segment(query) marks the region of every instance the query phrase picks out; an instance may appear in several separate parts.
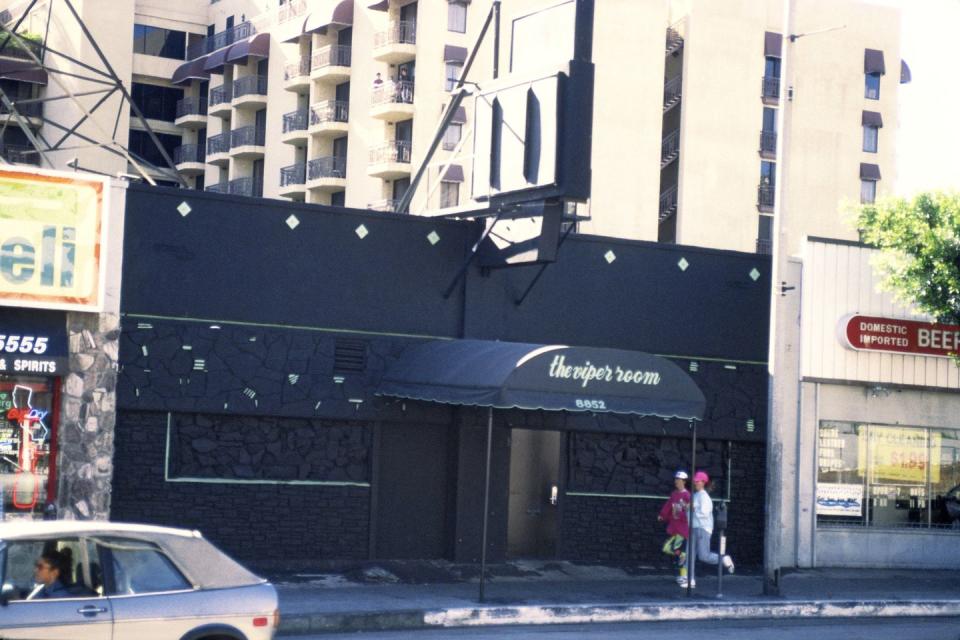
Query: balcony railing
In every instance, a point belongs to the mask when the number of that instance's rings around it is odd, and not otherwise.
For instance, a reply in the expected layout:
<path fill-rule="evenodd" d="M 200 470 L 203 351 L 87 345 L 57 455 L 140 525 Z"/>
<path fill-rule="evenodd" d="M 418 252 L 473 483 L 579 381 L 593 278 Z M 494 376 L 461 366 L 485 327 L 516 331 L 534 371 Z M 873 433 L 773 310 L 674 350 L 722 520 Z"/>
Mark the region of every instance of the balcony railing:
<path fill-rule="evenodd" d="M 233 99 L 248 95 L 254 95 L 267 96 L 267 76 L 251 75 L 239 79 L 234 81 L 232 86 L 233 90 Z"/>
<path fill-rule="evenodd" d="M 229 193 L 229 182 L 222 182 L 214 184 L 208 185 L 203 189 L 207 192 L 224 194 Z"/>
<path fill-rule="evenodd" d="M 338 156 L 327 156 L 310 160 L 307 165 L 307 180 L 314 180 L 324 178 L 346 178 L 346 157 Z"/>
<path fill-rule="evenodd" d="M 195 98 L 189 97 L 177 101 L 176 106 L 176 118 L 179 118 L 190 115 L 207 115 L 208 103 L 206 97 Z"/>
<path fill-rule="evenodd" d="M 762 98 L 777 101 L 779 100 L 780 90 L 780 77 L 764 76 L 762 79 Z"/>
<path fill-rule="evenodd" d="M 387 212 L 395 212 L 397 209 L 400 201 L 395 199 L 385 199 L 368 204 L 368 209 L 376 211 Z"/>
<path fill-rule="evenodd" d="M 33 60 L 31 53 L 38 58 L 42 59 L 42 44 L 23 38 L 22 34 L 19 34 L 23 42 L 23 47 L 4 33 L 5 37 L 0 37 L 0 42 L 5 41 L 9 38 L 9 42 L 3 48 L 0 52 L 0 57 L 19 58 L 17 59 Z"/>
<path fill-rule="evenodd" d="M 233 195 L 252 196 L 257 195 L 255 192 L 255 183 L 253 177 L 243 177 L 229 181 L 229 193 Z"/>
<path fill-rule="evenodd" d="M 265 146 L 265 129 L 254 125 L 247 126 L 234 129 L 230 132 L 230 147 L 234 148 L 242 146 Z"/>
<path fill-rule="evenodd" d="M 676 212 L 678 200 L 677 199 L 677 186 L 672 186 L 660 195 L 659 210 L 659 221 L 662 222 L 671 215 Z"/>
<path fill-rule="evenodd" d="M 416 22 L 412 21 L 401 21 L 391 25 L 387 30 L 375 33 L 374 48 L 397 44 L 416 44 Z"/>
<path fill-rule="evenodd" d="M 280 186 L 282 187 L 290 185 L 302 185 L 305 183 L 306 169 L 306 164 L 297 164 L 281 168 L 280 173 Z"/>
<path fill-rule="evenodd" d="M 308 117 L 308 111 L 294 111 L 283 115 L 282 120 L 282 130 L 284 134 L 296 131 L 302 131 L 307 129 Z"/>
<path fill-rule="evenodd" d="M 230 146 L 230 132 L 226 132 L 224 133 L 209 137 L 207 140 L 207 156 L 221 153 L 228 153 Z"/>
<path fill-rule="evenodd" d="M 414 100 L 414 81 L 406 80 L 391 82 L 389 81 L 374 87 L 371 99 L 371 105 L 376 106 L 391 103 L 395 103 L 412 104 Z"/>
<path fill-rule="evenodd" d="M 682 76 L 676 76 L 665 83 L 664 88 L 663 107 L 664 111 L 668 110 L 680 101 L 682 93 Z"/>
<path fill-rule="evenodd" d="M 229 103 L 232 98 L 232 85 L 221 85 L 211 89 L 210 91 L 209 106 L 214 106 L 225 103 Z"/>
<path fill-rule="evenodd" d="M 680 132 L 678 128 L 670 133 L 662 139 L 661 148 L 661 169 L 673 161 L 679 154 L 679 146 Z"/>
<path fill-rule="evenodd" d="M 377 164 L 394 162 L 399 163 L 411 163 L 411 143 L 408 141 L 392 141 L 370 149 L 369 159 L 371 164 Z"/>
<path fill-rule="evenodd" d="M 777 133 L 770 131 L 761 131 L 759 143 L 759 151 L 761 155 L 767 156 L 776 155 L 777 139 Z"/>
<path fill-rule="evenodd" d="M 310 74 L 311 66 L 311 58 L 304 56 L 298 62 L 286 65 L 284 68 L 284 77 L 287 82 L 295 78 L 307 76 Z"/>
<path fill-rule="evenodd" d="M 766 239 L 756 239 L 756 253 L 761 254 L 772 254 L 772 240 Z"/>
<path fill-rule="evenodd" d="M 758 196 L 757 205 L 759 210 L 767 212 L 774 210 L 775 202 L 775 186 L 768 184 L 761 184 L 758 188 Z"/>
<path fill-rule="evenodd" d="M 255 34 L 257 30 L 251 22 L 245 22 L 234 27 L 207 37 L 200 41 L 188 47 L 187 52 L 187 59 L 192 60 L 204 55 L 208 54 Z"/>
<path fill-rule="evenodd" d="M 318 50 L 313 54 L 311 68 L 314 70 L 332 66 L 347 67 L 351 67 L 351 47 L 344 45 L 329 45 Z"/>
<path fill-rule="evenodd" d="M 302 15 L 306 12 L 307 6 L 306 0 L 290 0 L 279 7 L 277 15 L 277 24 L 285 22 Z"/>
<path fill-rule="evenodd" d="M 23 164 L 40 166 L 40 155 L 32 146 L 24 145 L 0 144 L 0 155 L 8 162 L 18 164 Z"/>
<path fill-rule="evenodd" d="M 195 144 L 187 144 L 175 148 L 174 153 L 174 163 L 178 164 L 190 162 L 197 163 L 201 163 L 205 162 L 205 147 Z"/>
<path fill-rule="evenodd" d="M 345 101 L 323 101 L 311 105 L 310 110 L 310 125 L 313 126 L 328 122 L 348 122 L 349 112 L 349 102 Z"/>

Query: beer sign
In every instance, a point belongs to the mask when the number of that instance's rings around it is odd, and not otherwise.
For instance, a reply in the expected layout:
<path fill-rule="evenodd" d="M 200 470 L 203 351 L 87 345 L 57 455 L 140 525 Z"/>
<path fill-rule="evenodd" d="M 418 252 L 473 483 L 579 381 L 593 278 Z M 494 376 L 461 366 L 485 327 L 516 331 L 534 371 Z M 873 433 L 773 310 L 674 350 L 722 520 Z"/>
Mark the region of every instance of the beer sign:
<path fill-rule="evenodd" d="M 930 322 L 857 315 L 843 317 L 840 323 L 840 338 L 845 347 L 857 350 L 886 352 L 913 355 L 947 357 L 960 352 L 960 326 L 940 324 Z"/>

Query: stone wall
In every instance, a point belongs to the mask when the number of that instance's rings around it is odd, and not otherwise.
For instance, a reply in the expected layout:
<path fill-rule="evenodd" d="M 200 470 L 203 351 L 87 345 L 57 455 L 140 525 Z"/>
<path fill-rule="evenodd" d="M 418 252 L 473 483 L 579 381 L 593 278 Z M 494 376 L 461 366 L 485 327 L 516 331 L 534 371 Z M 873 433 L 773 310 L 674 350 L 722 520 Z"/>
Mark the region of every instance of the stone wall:
<path fill-rule="evenodd" d="M 66 519 L 107 519 L 110 514 L 111 481 L 114 469 L 114 437 L 116 418 L 116 390 L 119 341 L 119 318 L 117 314 L 68 313 L 69 370 L 62 383 L 61 415 L 58 430 L 58 493 L 57 504 L 60 517 Z"/>
<path fill-rule="evenodd" d="M 217 545 L 246 564 L 259 569 L 305 567 L 328 559 L 363 559 L 369 556 L 370 488 L 363 486 L 306 485 L 275 482 L 247 483 L 230 482 L 248 473 L 209 454 L 222 444 L 229 448 L 249 437 L 247 455 L 262 455 L 259 463 L 247 465 L 256 478 L 269 478 L 287 473 L 308 478 L 368 477 L 370 427 L 314 421 L 174 414 L 170 425 L 181 425 L 177 435 L 171 438 L 171 449 L 205 450 L 201 456 L 194 457 L 190 471 L 203 477 L 203 481 L 165 480 L 165 457 L 168 419 L 166 413 L 125 411 L 120 413 L 116 443 L 116 468 L 112 512 L 112 519 L 198 529 Z M 306 461 L 312 451 L 322 454 L 305 470 L 302 465 L 276 465 L 268 459 L 272 442 L 266 434 L 279 432 L 289 437 L 276 453 L 298 450 Z M 186 471 L 182 461 L 171 466 L 175 470 Z M 219 472 L 229 477 L 214 480 Z"/>

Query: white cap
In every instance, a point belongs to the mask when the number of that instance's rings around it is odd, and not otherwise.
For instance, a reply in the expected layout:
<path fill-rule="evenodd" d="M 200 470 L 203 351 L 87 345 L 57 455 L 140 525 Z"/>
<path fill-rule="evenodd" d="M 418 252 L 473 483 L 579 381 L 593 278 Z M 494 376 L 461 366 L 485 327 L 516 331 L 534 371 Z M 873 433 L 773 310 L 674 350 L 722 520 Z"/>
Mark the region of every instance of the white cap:
<path fill-rule="evenodd" d="M 675 473 L 674 478 L 677 479 L 681 479 L 685 480 L 688 479 L 688 475 L 685 471 L 681 470 L 679 470 Z"/>

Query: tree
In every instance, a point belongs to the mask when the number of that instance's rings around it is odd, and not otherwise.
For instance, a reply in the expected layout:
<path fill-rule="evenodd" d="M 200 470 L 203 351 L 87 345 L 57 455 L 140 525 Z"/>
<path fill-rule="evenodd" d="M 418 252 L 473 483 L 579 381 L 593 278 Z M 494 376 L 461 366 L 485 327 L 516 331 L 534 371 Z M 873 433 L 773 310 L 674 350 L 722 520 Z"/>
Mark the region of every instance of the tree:
<path fill-rule="evenodd" d="M 873 264 L 881 278 L 881 287 L 892 292 L 899 301 L 945 323 L 960 324 L 960 192 L 936 192 L 920 193 L 911 200 L 899 198 L 884 198 L 873 204 L 862 204 L 856 211 L 856 220 L 863 241 L 881 250 Z"/>

